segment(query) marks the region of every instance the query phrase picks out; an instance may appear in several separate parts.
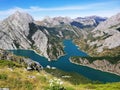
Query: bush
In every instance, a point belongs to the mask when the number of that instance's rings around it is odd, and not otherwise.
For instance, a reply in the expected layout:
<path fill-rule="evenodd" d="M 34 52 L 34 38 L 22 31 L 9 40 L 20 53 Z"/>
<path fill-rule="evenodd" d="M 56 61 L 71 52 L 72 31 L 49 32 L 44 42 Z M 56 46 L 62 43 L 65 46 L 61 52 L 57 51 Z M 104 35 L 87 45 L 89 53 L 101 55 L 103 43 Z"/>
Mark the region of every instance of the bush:
<path fill-rule="evenodd" d="M 27 81 L 26 80 L 25 85 L 26 89 L 29 90 L 33 90 L 33 84 Z"/>
<path fill-rule="evenodd" d="M 50 86 L 49 90 L 67 90 L 62 86 L 63 82 L 59 79 L 55 78 L 54 79 L 50 79 L 49 84 L 50 82 Z"/>
<path fill-rule="evenodd" d="M 0 80 L 6 80 L 8 76 L 5 74 L 0 74 Z"/>
<path fill-rule="evenodd" d="M 21 67 L 21 65 L 19 65 L 19 64 L 12 61 L 6 60 L 0 60 L 0 66 L 7 66 L 11 68 L 16 67 Z"/>

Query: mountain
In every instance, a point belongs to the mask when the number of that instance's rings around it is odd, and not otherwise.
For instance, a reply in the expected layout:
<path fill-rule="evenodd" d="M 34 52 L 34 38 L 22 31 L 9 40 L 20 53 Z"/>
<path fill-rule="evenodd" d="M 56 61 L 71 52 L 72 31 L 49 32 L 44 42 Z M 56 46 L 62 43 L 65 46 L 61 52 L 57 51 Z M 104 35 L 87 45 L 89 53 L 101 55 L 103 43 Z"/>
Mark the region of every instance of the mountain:
<path fill-rule="evenodd" d="M 68 17 L 60 17 L 62 16 L 51 18 L 48 16 L 46 17 L 41 21 L 37 21 L 37 23 L 43 26 L 52 27 L 59 25 L 68 24 L 70 25 L 70 22 L 74 21 L 70 18 Z"/>
<path fill-rule="evenodd" d="M 74 19 L 72 19 L 69 17 L 57 17 L 51 18 L 48 16 L 46 17 L 41 21 L 37 21 L 37 23 L 43 26 L 54 27 L 55 26 L 62 25 L 66 24 L 64 25 L 70 25 L 75 26 L 82 29 L 88 28 L 86 29 L 92 28 L 92 29 L 96 27 L 99 23 L 104 21 L 108 18 L 96 16 L 92 16 L 81 18 L 83 17 L 78 17 Z"/>
<path fill-rule="evenodd" d="M 90 16 L 88 17 L 83 17 L 85 18 L 81 17 L 78 17 L 74 19 L 73 20 L 71 23 L 71 25 L 79 27 L 79 28 L 92 30 L 93 29 L 100 23 L 106 20 L 108 18 L 96 16 Z"/>
<path fill-rule="evenodd" d="M 100 23 L 95 29 L 91 31 L 87 37 L 86 41 L 85 39 L 82 39 L 81 41 L 82 43 L 81 44 L 84 43 L 85 44 L 83 48 L 87 50 L 84 51 L 88 50 L 86 51 L 92 56 L 115 56 L 119 55 L 120 45 L 120 38 L 119 40 L 120 34 L 120 29 L 119 31 L 120 25 L 120 13 L 117 14 L 109 18 L 105 21 Z M 80 42 L 78 40 L 77 42 L 80 44 Z M 80 45 L 81 47 L 84 45 Z"/>
<path fill-rule="evenodd" d="M 93 45 L 93 42 L 97 47 L 97 52 L 101 52 L 105 50 L 103 49 L 112 49 L 116 48 L 120 46 L 120 38 L 119 40 L 120 34 L 120 29 L 119 31 L 120 27 L 120 13 L 117 14 L 111 17 L 107 20 L 106 21 L 101 23 L 92 31 L 94 39 L 95 38 L 99 38 L 97 39 L 96 40 L 91 42 L 90 44 Z"/>
<path fill-rule="evenodd" d="M 56 22 L 52 23 L 53 24 L 57 22 L 60 22 L 64 20 L 64 21 L 66 24 L 55 25 L 52 27 L 47 26 L 50 24 L 44 25 L 42 25 L 35 21 L 34 20 L 29 14 L 22 12 L 17 11 L 12 15 L 11 15 L 0 23 L 0 48 L 7 50 L 18 49 L 32 49 L 36 51 L 38 53 L 50 60 L 54 60 L 65 54 L 63 49 L 63 45 L 62 43 L 63 39 L 68 39 L 82 37 L 86 37 L 87 33 L 86 31 L 82 31 L 82 30 L 76 27 L 71 26 L 71 25 L 67 23 L 72 20 L 68 18 L 64 18 L 60 17 L 58 18 L 54 18 L 54 19 Z M 48 19 L 49 22 L 51 22 L 51 20 Z"/>
<path fill-rule="evenodd" d="M 12 49 L 32 49 L 36 51 L 38 53 L 50 60 L 54 60 L 65 54 L 63 49 L 63 45 L 62 43 L 63 39 L 69 39 L 82 38 L 86 38 L 88 34 L 88 32 L 83 28 L 87 28 L 87 29 L 95 27 L 97 24 L 95 26 L 93 25 L 99 21 L 99 22 L 104 21 L 102 18 L 94 17 L 87 17 L 83 19 L 77 18 L 79 19 L 72 19 L 68 17 L 57 17 L 53 18 L 47 17 L 42 21 L 35 21 L 32 17 L 32 16 L 26 13 L 17 11 L 12 15 L 11 15 L 0 23 L 0 48 L 9 50 Z M 82 27 L 78 27 L 74 24 L 73 23 L 74 21 L 83 25 Z M 87 21 L 87 22 L 85 21 L 86 19 Z M 96 19 L 97 21 L 97 22 L 95 21 Z M 85 27 L 88 26 L 90 27 Z M 92 21 L 92 25 L 91 23 Z"/>
<path fill-rule="evenodd" d="M 83 65 L 97 69 L 107 72 L 110 72 L 120 75 L 120 44 L 120 13 L 117 14 L 109 18 L 105 21 L 100 23 L 95 29 L 90 32 L 92 33 L 89 33 L 86 39 L 77 40 L 79 39 L 74 40 L 74 41 L 80 48 L 88 53 L 90 57 L 73 57 L 71 58 L 71 62 L 78 64 Z"/>
<path fill-rule="evenodd" d="M 28 15 L 30 14 L 19 12 L 18 11 L 16 12 L 12 15 L 7 18 L 1 22 L 0 27 L 0 48 L 5 49 L 9 49 L 7 50 L 14 49 L 33 49 L 39 52 L 39 53 L 47 58 L 49 58 L 49 55 L 48 57 L 47 53 L 48 37 L 42 32 L 38 26 L 34 24 L 34 20 L 33 20 L 32 16 Z"/>

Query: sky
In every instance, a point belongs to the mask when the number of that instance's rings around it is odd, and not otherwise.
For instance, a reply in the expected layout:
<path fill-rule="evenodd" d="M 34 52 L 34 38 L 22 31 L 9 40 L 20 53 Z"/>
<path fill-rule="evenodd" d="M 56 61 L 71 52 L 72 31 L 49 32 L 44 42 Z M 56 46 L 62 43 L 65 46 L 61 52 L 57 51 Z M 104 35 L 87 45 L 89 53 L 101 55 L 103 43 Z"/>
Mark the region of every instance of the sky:
<path fill-rule="evenodd" d="M 109 17 L 118 13 L 120 13 L 120 0 L 0 0 L 0 20 L 2 20 L 12 14 L 16 11 L 20 11 L 30 13 L 28 14 L 32 15 L 35 20 L 39 20 L 42 19 L 47 16 L 51 17 L 55 17 L 59 16 L 75 18 L 76 17 L 82 17 L 94 15 L 105 17 Z"/>

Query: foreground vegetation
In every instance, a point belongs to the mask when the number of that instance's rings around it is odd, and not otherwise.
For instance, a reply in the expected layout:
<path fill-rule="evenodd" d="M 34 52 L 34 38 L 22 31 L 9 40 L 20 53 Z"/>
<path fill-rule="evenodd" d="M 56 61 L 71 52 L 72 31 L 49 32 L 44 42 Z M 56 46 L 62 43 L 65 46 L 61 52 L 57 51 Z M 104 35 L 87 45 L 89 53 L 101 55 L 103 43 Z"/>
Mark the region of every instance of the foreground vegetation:
<path fill-rule="evenodd" d="M 0 60 L 0 88 L 10 88 L 10 90 L 106 90 L 120 90 L 120 83 L 110 83 L 104 84 L 100 83 L 96 82 L 98 83 L 93 82 L 88 79 L 87 79 L 83 76 L 81 76 L 75 73 L 69 72 L 71 73 L 64 72 L 60 70 L 54 69 L 47 69 L 47 68 L 38 72 L 34 70 L 32 71 L 27 71 L 24 66 L 22 66 L 19 64 L 15 62 L 10 61 Z"/>

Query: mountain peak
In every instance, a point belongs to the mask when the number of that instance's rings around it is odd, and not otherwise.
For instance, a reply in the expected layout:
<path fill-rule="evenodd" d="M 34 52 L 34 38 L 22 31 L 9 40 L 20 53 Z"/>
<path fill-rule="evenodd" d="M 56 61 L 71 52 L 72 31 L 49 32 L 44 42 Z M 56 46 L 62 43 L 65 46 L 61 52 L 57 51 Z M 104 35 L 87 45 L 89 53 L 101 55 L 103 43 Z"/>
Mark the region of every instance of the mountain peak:
<path fill-rule="evenodd" d="M 13 20 L 17 21 L 30 23 L 34 21 L 33 20 L 32 16 L 27 13 L 18 11 L 16 11 L 16 12 L 7 18 L 7 20 Z"/>
<path fill-rule="evenodd" d="M 16 10 L 14 14 L 20 14 L 21 12 L 17 10 L 17 12 Z"/>
<path fill-rule="evenodd" d="M 33 18 L 31 18 L 33 17 L 28 14 L 23 12 L 17 11 L 15 13 L 11 15 L 7 18 L 4 20 L 3 20 L 2 24 L 5 25 L 3 24 L 7 25 L 3 28 L 6 28 L 6 26 L 10 26 L 12 30 L 24 31 L 25 35 L 27 36 L 29 33 L 29 24 L 34 22 Z"/>

